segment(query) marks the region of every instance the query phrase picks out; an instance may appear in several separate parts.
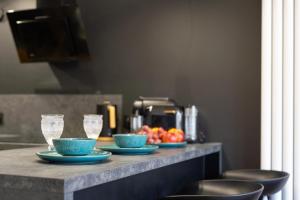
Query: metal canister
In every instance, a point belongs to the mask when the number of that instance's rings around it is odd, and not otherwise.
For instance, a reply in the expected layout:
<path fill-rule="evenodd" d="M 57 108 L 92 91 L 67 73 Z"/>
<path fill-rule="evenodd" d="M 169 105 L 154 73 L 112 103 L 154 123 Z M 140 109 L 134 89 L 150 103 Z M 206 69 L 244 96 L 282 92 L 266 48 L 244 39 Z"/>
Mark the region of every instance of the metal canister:
<path fill-rule="evenodd" d="M 191 105 L 193 106 L 186 107 L 185 110 L 185 137 L 186 141 L 191 143 L 196 142 L 197 142 L 197 122 L 198 110 L 195 105 Z"/>
<path fill-rule="evenodd" d="M 176 111 L 175 119 L 176 117 L 175 121 L 175 125 L 176 129 L 184 130 L 183 129 L 183 110 L 179 109 Z"/>
<path fill-rule="evenodd" d="M 139 115 L 133 115 L 135 116 L 131 116 L 130 119 L 130 130 L 134 132 L 135 131 L 141 128 L 142 128 L 143 124 L 143 116 Z"/>

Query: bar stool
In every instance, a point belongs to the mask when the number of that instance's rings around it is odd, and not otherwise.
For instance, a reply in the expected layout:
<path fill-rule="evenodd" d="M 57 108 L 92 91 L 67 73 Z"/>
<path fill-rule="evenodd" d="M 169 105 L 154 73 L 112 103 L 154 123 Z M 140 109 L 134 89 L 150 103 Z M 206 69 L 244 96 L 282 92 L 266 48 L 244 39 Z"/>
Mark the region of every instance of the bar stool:
<path fill-rule="evenodd" d="M 162 200 L 258 200 L 263 190 L 263 186 L 260 184 L 250 182 L 233 180 L 224 180 L 205 180 L 198 183 L 194 187 L 190 187 L 187 189 L 182 191 L 177 195 L 168 196 Z"/>
<path fill-rule="evenodd" d="M 272 195 L 273 195 L 278 192 L 283 188 L 287 181 L 289 177 L 289 174 L 285 172 L 279 171 L 268 170 L 252 169 L 243 169 L 239 170 L 235 170 L 227 171 L 223 173 L 223 178 L 226 179 L 245 180 L 261 184 L 264 186 L 264 190 L 262 194 L 261 198 L 262 200 L 265 195 L 269 200 Z"/>

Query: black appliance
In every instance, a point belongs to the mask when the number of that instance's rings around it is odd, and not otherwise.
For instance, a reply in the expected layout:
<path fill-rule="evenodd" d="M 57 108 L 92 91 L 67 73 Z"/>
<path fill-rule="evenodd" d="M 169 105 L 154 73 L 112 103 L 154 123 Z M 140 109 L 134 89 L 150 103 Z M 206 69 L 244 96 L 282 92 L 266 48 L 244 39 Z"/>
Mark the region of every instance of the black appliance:
<path fill-rule="evenodd" d="M 118 124 L 117 111 L 117 106 L 113 104 L 108 101 L 105 101 L 103 104 L 97 105 L 97 114 L 103 115 L 103 127 L 99 137 L 100 142 L 101 141 L 112 141 L 112 135 L 116 133 L 117 133 Z"/>
<path fill-rule="evenodd" d="M 60 6 L 62 7 L 42 8 L 30 10 L 16 11 L 8 11 L 7 15 L 15 42 L 20 60 L 22 63 L 31 62 L 41 62 L 45 61 L 54 62 L 63 62 L 89 58 L 89 54 L 85 31 L 81 17 L 79 8 L 76 6 Z"/>
<path fill-rule="evenodd" d="M 162 127 L 167 130 L 171 128 L 176 128 L 184 130 L 183 129 L 183 115 L 184 109 L 183 107 L 178 105 L 175 101 L 169 98 L 165 97 L 139 97 L 138 99 L 134 101 L 133 106 L 133 114 L 143 116 L 143 123 L 144 125 L 148 125 L 151 127 Z"/>

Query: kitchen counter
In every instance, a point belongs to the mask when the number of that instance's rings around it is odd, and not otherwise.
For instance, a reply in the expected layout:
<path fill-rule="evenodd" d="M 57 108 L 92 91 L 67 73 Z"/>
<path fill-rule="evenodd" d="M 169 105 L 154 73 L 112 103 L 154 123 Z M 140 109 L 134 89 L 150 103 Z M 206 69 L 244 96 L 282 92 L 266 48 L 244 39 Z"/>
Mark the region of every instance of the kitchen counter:
<path fill-rule="evenodd" d="M 44 144 L 28 143 L 24 143 L 8 142 L 0 142 L 0 150 L 18 149 L 22 149 L 26 148 L 37 147 L 44 146 Z"/>
<path fill-rule="evenodd" d="M 66 200 L 87 199 L 91 200 L 97 197 L 102 190 L 107 186 L 111 193 L 116 193 L 117 188 L 128 187 L 128 184 L 135 184 L 141 180 L 141 181 L 136 187 L 145 183 L 145 187 L 150 188 L 158 184 L 154 181 L 162 181 L 157 177 L 169 176 L 164 179 L 171 180 L 174 176 L 178 176 L 176 180 L 183 182 L 183 178 L 189 176 L 192 180 L 194 175 L 199 179 L 213 173 L 218 176 L 221 171 L 221 143 L 207 143 L 205 144 L 196 144 L 188 145 L 184 148 L 170 149 L 159 149 L 156 153 L 148 155 L 127 156 L 121 155 L 113 155 L 109 160 L 102 163 L 85 165 L 50 164 L 39 159 L 34 152 L 45 150 L 47 146 L 22 149 L 0 151 L 0 192 L 1 200 L 47 200 L 45 199 Z M 102 196 L 104 200 L 113 199 L 118 199 L 117 194 L 109 194 L 106 187 L 107 197 Z M 162 194 L 156 194 L 156 196 L 161 196 L 174 191 L 173 188 Z M 170 176 L 167 174 L 173 170 L 175 174 Z M 193 172 L 193 167 L 196 175 L 188 174 Z M 125 199 L 126 193 L 124 197 L 120 199 Z M 112 184 L 110 188 L 108 184 Z"/>

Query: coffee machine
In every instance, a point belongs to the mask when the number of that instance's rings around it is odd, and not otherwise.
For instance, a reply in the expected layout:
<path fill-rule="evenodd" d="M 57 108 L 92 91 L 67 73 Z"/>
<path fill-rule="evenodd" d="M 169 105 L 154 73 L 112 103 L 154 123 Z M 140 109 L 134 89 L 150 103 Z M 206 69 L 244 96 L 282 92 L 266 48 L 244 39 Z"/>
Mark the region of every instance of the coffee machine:
<path fill-rule="evenodd" d="M 167 130 L 171 128 L 175 128 L 183 130 L 184 125 L 183 120 L 184 107 L 177 104 L 174 100 L 167 97 L 144 97 L 140 96 L 137 100 L 134 101 L 133 106 L 133 115 L 139 115 L 143 117 L 143 124 L 152 127 L 162 127 Z"/>

